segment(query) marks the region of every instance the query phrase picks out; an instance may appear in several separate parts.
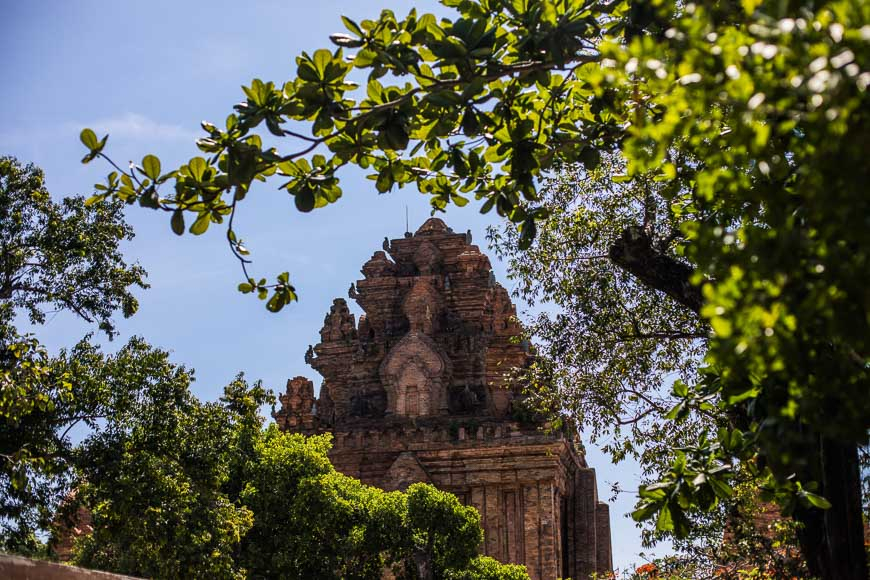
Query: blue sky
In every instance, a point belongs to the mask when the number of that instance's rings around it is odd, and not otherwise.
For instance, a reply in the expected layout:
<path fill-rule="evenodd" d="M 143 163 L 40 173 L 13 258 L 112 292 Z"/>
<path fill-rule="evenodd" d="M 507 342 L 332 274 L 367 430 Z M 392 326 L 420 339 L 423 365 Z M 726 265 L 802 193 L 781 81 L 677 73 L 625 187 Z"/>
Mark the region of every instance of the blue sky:
<path fill-rule="evenodd" d="M 0 54 L 4 55 L 0 116 L 0 155 L 11 155 L 42 167 L 53 195 L 91 194 L 93 185 L 110 170 L 99 161 L 84 167 L 78 160 L 85 154 L 77 134 L 85 126 L 110 135 L 107 152 L 121 164 L 154 152 L 169 168 L 199 154 L 194 145 L 201 119 L 220 123 L 243 96 L 240 87 L 256 77 L 281 83 L 295 75 L 295 55 L 329 45 L 328 34 L 344 30 L 338 15 L 372 19 L 383 6 L 403 15 L 414 5 L 421 11 L 444 11 L 434 2 L 387 0 L 367 3 L 333 0 L 312 2 L 270 1 L 113 2 L 108 0 L 5 2 L 0 27 Z M 173 360 L 196 369 L 195 394 L 213 400 L 239 370 L 279 391 L 288 378 L 299 375 L 320 379 L 302 360 L 308 345 L 317 342 L 324 315 L 335 297 L 344 297 L 351 282 L 361 277 L 359 269 L 386 237 L 402 236 L 407 205 L 412 231 L 430 215 L 427 198 L 408 188 L 382 196 L 360 172 L 343 176 L 344 197 L 336 204 L 309 214 L 299 214 L 287 194 L 265 186 L 252 191 L 236 219 L 239 232 L 253 253 L 255 273 L 270 278 L 287 269 L 300 294 L 300 301 L 274 316 L 266 311 L 262 302 L 235 291 L 240 275 L 237 263 L 229 256 L 220 227 L 200 237 L 172 235 L 165 214 L 134 208 L 127 214 L 138 236 L 123 248 L 129 261 L 138 261 L 149 273 L 150 290 L 139 293 L 140 311 L 133 319 L 119 320 L 120 338 L 105 347 L 111 351 L 135 334 L 173 353 Z M 615 567 L 641 562 L 639 532 L 626 516 L 635 499 L 626 492 L 611 507 Z M 599 493 L 606 500 L 612 481 L 629 490 L 637 487 L 637 467 L 627 463 L 614 466 L 590 444 L 588 460 L 598 471 Z M 90 328 L 62 312 L 36 331 L 52 351 L 73 344 Z M 476 242 L 485 245 L 485 228 L 497 220 L 468 208 L 449 210 L 444 220 L 457 231 L 473 230 Z M 492 259 L 497 278 L 510 289 L 504 264 Z"/>

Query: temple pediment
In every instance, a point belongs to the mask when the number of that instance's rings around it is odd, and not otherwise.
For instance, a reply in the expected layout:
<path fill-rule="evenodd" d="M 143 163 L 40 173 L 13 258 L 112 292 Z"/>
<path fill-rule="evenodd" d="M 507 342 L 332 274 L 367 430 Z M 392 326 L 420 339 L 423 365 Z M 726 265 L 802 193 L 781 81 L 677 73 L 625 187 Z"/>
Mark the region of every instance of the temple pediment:
<path fill-rule="evenodd" d="M 409 452 L 403 452 L 396 459 L 387 471 L 386 478 L 389 482 L 389 486 L 385 487 L 388 491 L 398 490 L 405 491 L 412 483 L 432 483 L 431 479 L 426 470 L 413 453 Z"/>
<path fill-rule="evenodd" d="M 387 399 L 387 413 L 407 417 L 412 417 L 447 414 L 447 386 L 450 381 L 450 366 L 448 360 L 439 351 L 438 345 L 426 335 L 419 332 L 412 331 L 401 339 L 390 351 L 381 366 L 380 375 Z"/>

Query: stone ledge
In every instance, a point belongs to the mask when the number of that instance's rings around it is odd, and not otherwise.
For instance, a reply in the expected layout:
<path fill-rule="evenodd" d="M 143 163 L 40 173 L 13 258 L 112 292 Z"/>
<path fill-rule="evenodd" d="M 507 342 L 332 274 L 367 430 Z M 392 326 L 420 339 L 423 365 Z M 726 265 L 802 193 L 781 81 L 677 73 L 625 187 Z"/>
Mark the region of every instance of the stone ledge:
<path fill-rule="evenodd" d="M 416 425 L 405 422 L 392 424 L 386 423 L 379 426 L 362 423 L 356 429 L 345 425 L 334 430 L 320 429 L 308 434 L 332 432 L 335 448 L 345 450 L 355 449 L 402 450 L 424 450 L 433 444 L 442 449 L 446 443 L 451 449 L 476 448 L 505 445 L 520 439 L 526 444 L 534 443 L 547 444 L 564 440 L 564 435 L 557 432 L 548 433 L 536 428 L 524 428 L 518 423 L 481 420 L 470 417 L 458 417 L 451 425 L 442 419 L 434 425 L 419 421 Z"/>
<path fill-rule="evenodd" d="M 0 578 L 7 580 L 139 580 L 133 577 L 76 567 L 58 563 L 5 554 L 0 554 Z"/>

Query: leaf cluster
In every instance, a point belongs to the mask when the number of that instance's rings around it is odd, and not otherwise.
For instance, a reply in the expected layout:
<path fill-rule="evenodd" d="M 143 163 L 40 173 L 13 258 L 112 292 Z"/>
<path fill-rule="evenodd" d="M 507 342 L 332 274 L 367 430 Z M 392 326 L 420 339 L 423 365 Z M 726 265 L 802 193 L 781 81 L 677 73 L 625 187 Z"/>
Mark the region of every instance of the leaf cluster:
<path fill-rule="evenodd" d="M 44 323 L 47 313 L 46 306 L 69 311 L 86 321 L 95 323 L 111 337 L 116 333 L 110 317 L 119 310 L 126 318 L 136 313 L 139 304 L 131 292 L 132 287 L 147 288 L 144 269 L 135 264 L 126 264 L 118 245 L 133 238 L 132 228 L 123 221 L 122 205 L 114 201 L 87 205 L 81 197 L 66 197 L 60 203 L 53 201 L 45 186 L 42 171 L 32 165 L 23 165 L 12 157 L 1 157 L 0 162 L 0 302 L 27 313 L 32 323 Z"/>
<path fill-rule="evenodd" d="M 254 515 L 254 525 L 242 543 L 240 558 L 251 577 L 310 577 L 379 578 L 388 567 L 396 578 L 415 579 L 431 574 L 433 578 L 528 578 L 512 567 L 480 560 L 476 552 L 483 538 L 479 515 L 474 508 L 461 505 L 456 497 L 426 484 L 413 484 L 405 491 L 386 492 L 335 471 L 326 455 L 331 445 L 328 435 L 307 438 L 297 434 L 284 434 L 271 425 L 262 434 L 243 478 L 246 483 L 239 499 Z"/>

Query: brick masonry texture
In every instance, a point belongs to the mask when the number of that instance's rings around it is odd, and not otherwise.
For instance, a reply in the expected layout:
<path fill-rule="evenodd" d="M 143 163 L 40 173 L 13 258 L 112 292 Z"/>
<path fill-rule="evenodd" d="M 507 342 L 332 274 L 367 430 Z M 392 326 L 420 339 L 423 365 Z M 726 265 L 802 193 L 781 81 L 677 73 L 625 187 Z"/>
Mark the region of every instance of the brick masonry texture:
<path fill-rule="evenodd" d="M 132 577 L 91 570 L 60 564 L 4 554 L 0 554 L 0 577 L 4 580 L 137 580 Z"/>
<path fill-rule="evenodd" d="M 472 242 L 470 233 L 456 234 L 441 220 L 433 217 L 405 238 L 388 240 L 362 268 L 363 279 L 350 286 L 349 295 L 364 311 L 357 324 L 344 299 L 336 299 L 324 321 L 319 343 L 309 348 L 304 358 L 324 379 L 317 399 L 312 381 L 304 377 L 291 378 L 274 419 L 283 430 L 310 434 L 328 432 L 335 434 L 330 458 L 339 471 L 386 490 L 404 489 L 414 482 L 426 482 L 453 493 L 480 512 L 486 536 L 481 551 L 502 561 L 525 564 L 533 580 L 586 579 L 592 574 L 610 572 L 612 563 L 608 504 L 598 501 L 594 473 L 568 433 L 552 430 L 522 410 L 522 388 L 511 375 L 531 362 L 528 345 L 517 340 L 521 332 L 509 294 L 495 279 L 488 259 Z"/>

